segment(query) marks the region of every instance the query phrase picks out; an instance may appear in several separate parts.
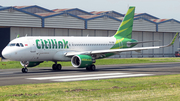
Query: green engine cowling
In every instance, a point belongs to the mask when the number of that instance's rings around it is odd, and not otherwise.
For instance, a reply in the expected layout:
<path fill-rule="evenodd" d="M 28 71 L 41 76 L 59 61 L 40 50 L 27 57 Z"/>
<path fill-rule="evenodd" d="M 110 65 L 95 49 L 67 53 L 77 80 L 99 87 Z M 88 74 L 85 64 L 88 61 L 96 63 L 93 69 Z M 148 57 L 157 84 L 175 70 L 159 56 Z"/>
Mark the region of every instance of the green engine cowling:
<path fill-rule="evenodd" d="M 38 65 L 44 61 L 36 61 L 38 62 L 34 61 L 20 61 L 20 63 L 22 66 L 29 67 L 34 67 Z"/>
<path fill-rule="evenodd" d="M 74 67 L 79 68 L 84 68 L 89 66 L 92 65 L 93 61 L 92 57 L 88 55 L 76 55 L 72 57 L 71 62 Z"/>

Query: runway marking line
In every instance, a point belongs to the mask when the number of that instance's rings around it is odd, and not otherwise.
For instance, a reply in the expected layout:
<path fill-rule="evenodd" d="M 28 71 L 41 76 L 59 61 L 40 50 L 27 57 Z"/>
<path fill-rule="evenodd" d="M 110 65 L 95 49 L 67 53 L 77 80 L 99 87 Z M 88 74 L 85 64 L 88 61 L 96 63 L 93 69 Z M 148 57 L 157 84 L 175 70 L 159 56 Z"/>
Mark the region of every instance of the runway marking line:
<path fill-rule="evenodd" d="M 83 75 L 79 75 L 65 76 L 57 76 L 49 77 L 45 77 L 31 78 L 26 78 L 28 79 L 41 80 L 54 79 L 66 78 L 70 78 L 81 77 L 87 77 L 96 76 L 100 76 L 113 75 L 117 75 L 128 74 L 130 73 L 109 73 L 107 74 L 95 74 Z"/>
<path fill-rule="evenodd" d="M 102 79 L 116 78 L 129 77 L 145 76 L 149 76 L 154 74 L 139 74 L 123 73 L 107 73 L 105 74 L 94 74 L 84 75 L 80 75 L 64 76 L 59 76 L 45 77 L 31 78 L 27 78 L 25 79 L 38 80 L 43 80 L 58 81 L 74 81 L 87 80 Z"/>
<path fill-rule="evenodd" d="M 112 76 L 98 77 L 84 78 L 77 78 L 67 79 L 63 79 L 51 80 L 54 81 L 74 81 L 87 80 L 101 79 L 105 79 L 116 78 L 129 77 L 145 76 L 153 75 L 151 74 L 130 74 L 128 75 L 122 75 Z"/>

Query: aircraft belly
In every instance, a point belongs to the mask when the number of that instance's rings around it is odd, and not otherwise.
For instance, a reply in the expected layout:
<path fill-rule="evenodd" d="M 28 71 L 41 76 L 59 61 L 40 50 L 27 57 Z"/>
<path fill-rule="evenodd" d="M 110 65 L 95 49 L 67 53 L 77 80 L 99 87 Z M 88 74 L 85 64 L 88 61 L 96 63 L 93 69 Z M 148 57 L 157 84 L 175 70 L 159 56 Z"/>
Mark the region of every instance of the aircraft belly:
<path fill-rule="evenodd" d="M 56 61 L 70 61 L 71 59 L 71 57 L 67 57 L 63 54 L 67 53 L 67 51 L 65 51 L 61 50 L 63 51 L 58 51 L 57 53 L 53 55 L 53 60 Z"/>

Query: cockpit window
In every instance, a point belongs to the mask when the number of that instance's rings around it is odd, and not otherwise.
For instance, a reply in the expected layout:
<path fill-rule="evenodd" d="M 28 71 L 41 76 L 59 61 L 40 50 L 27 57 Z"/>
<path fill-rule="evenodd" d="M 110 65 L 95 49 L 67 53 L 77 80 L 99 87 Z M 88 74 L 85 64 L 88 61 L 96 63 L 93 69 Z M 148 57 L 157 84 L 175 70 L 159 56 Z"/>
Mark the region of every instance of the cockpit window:
<path fill-rule="evenodd" d="M 19 43 L 17 43 L 16 46 L 20 47 Z"/>
<path fill-rule="evenodd" d="M 19 46 L 24 47 L 22 43 L 19 44 L 21 45 Z"/>
<path fill-rule="evenodd" d="M 16 46 L 16 44 L 14 43 L 12 43 L 8 46 Z"/>
<path fill-rule="evenodd" d="M 11 47 L 15 46 L 19 47 L 23 47 L 25 46 L 21 43 L 11 43 L 7 45 Z"/>

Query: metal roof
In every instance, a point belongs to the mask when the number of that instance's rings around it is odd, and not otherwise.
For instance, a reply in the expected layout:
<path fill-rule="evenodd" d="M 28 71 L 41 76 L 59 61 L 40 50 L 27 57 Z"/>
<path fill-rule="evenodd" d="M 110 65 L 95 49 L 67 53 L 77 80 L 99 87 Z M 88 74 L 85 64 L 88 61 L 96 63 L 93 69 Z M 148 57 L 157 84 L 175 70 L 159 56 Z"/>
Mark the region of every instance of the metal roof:
<path fill-rule="evenodd" d="M 28 12 L 20 9 L 14 8 L 16 7 L 0 7 L 0 11 L 8 9 L 16 10 L 24 13 L 38 17 L 43 18 L 41 16 Z"/>
<path fill-rule="evenodd" d="M 124 14 L 119 13 L 115 11 L 93 11 L 89 13 L 92 13 L 90 14 L 101 15 L 105 15 L 114 14 L 112 13 L 119 15 L 120 16 L 124 16 Z"/>
<path fill-rule="evenodd" d="M 147 13 L 135 13 L 135 15 L 133 16 L 138 17 L 143 17 L 145 15 L 150 17 L 154 19 L 160 19 Z"/>
<path fill-rule="evenodd" d="M 66 10 L 75 9 L 73 8 L 68 8 L 64 9 L 55 9 L 51 11 L 57 12 L 68 11 Z"/>
<path fill-rule="evenodd" d="M 152 21 L 158 23 L 163 22 L 168 20 L 170 19 L 149 19 Z"/>
<path fill-rule="evenodd" d="M 31 7 L 29 6 L 14 6 L 14 7 L 19 9 L 27 7 Z"/>
<path fill-rule="evenodd" d="M 58 12 L 65 12 L 70 13 L 72 11 L 78 11 L 86 14 L 87 15 L 94 15 L 90 13 L 85 11 L 78 8 L 68 8 L 64 9 L 55 9 L 51 11 Z"/>
<path fill-rule="evenodd" d="M 14 8 L 21 9 L 21 10 L 25 10 L 33 8 L 37 8 L 43 10 L 47 12 L 55 12 L 53 11 L 48 9 L 35 5 L 32 5 L 28 6 L 14 6 Z M 33 13 L 41 13 L 39 12 L 33 11 L 35 12 L 30 12 Z"/>
<path fill-rule="evenodd" d="M 44 17 L 56 14 L 59 14 L 55 12 L 51 12 L 49 13 L 34 13 L 37 15 Z"/>

